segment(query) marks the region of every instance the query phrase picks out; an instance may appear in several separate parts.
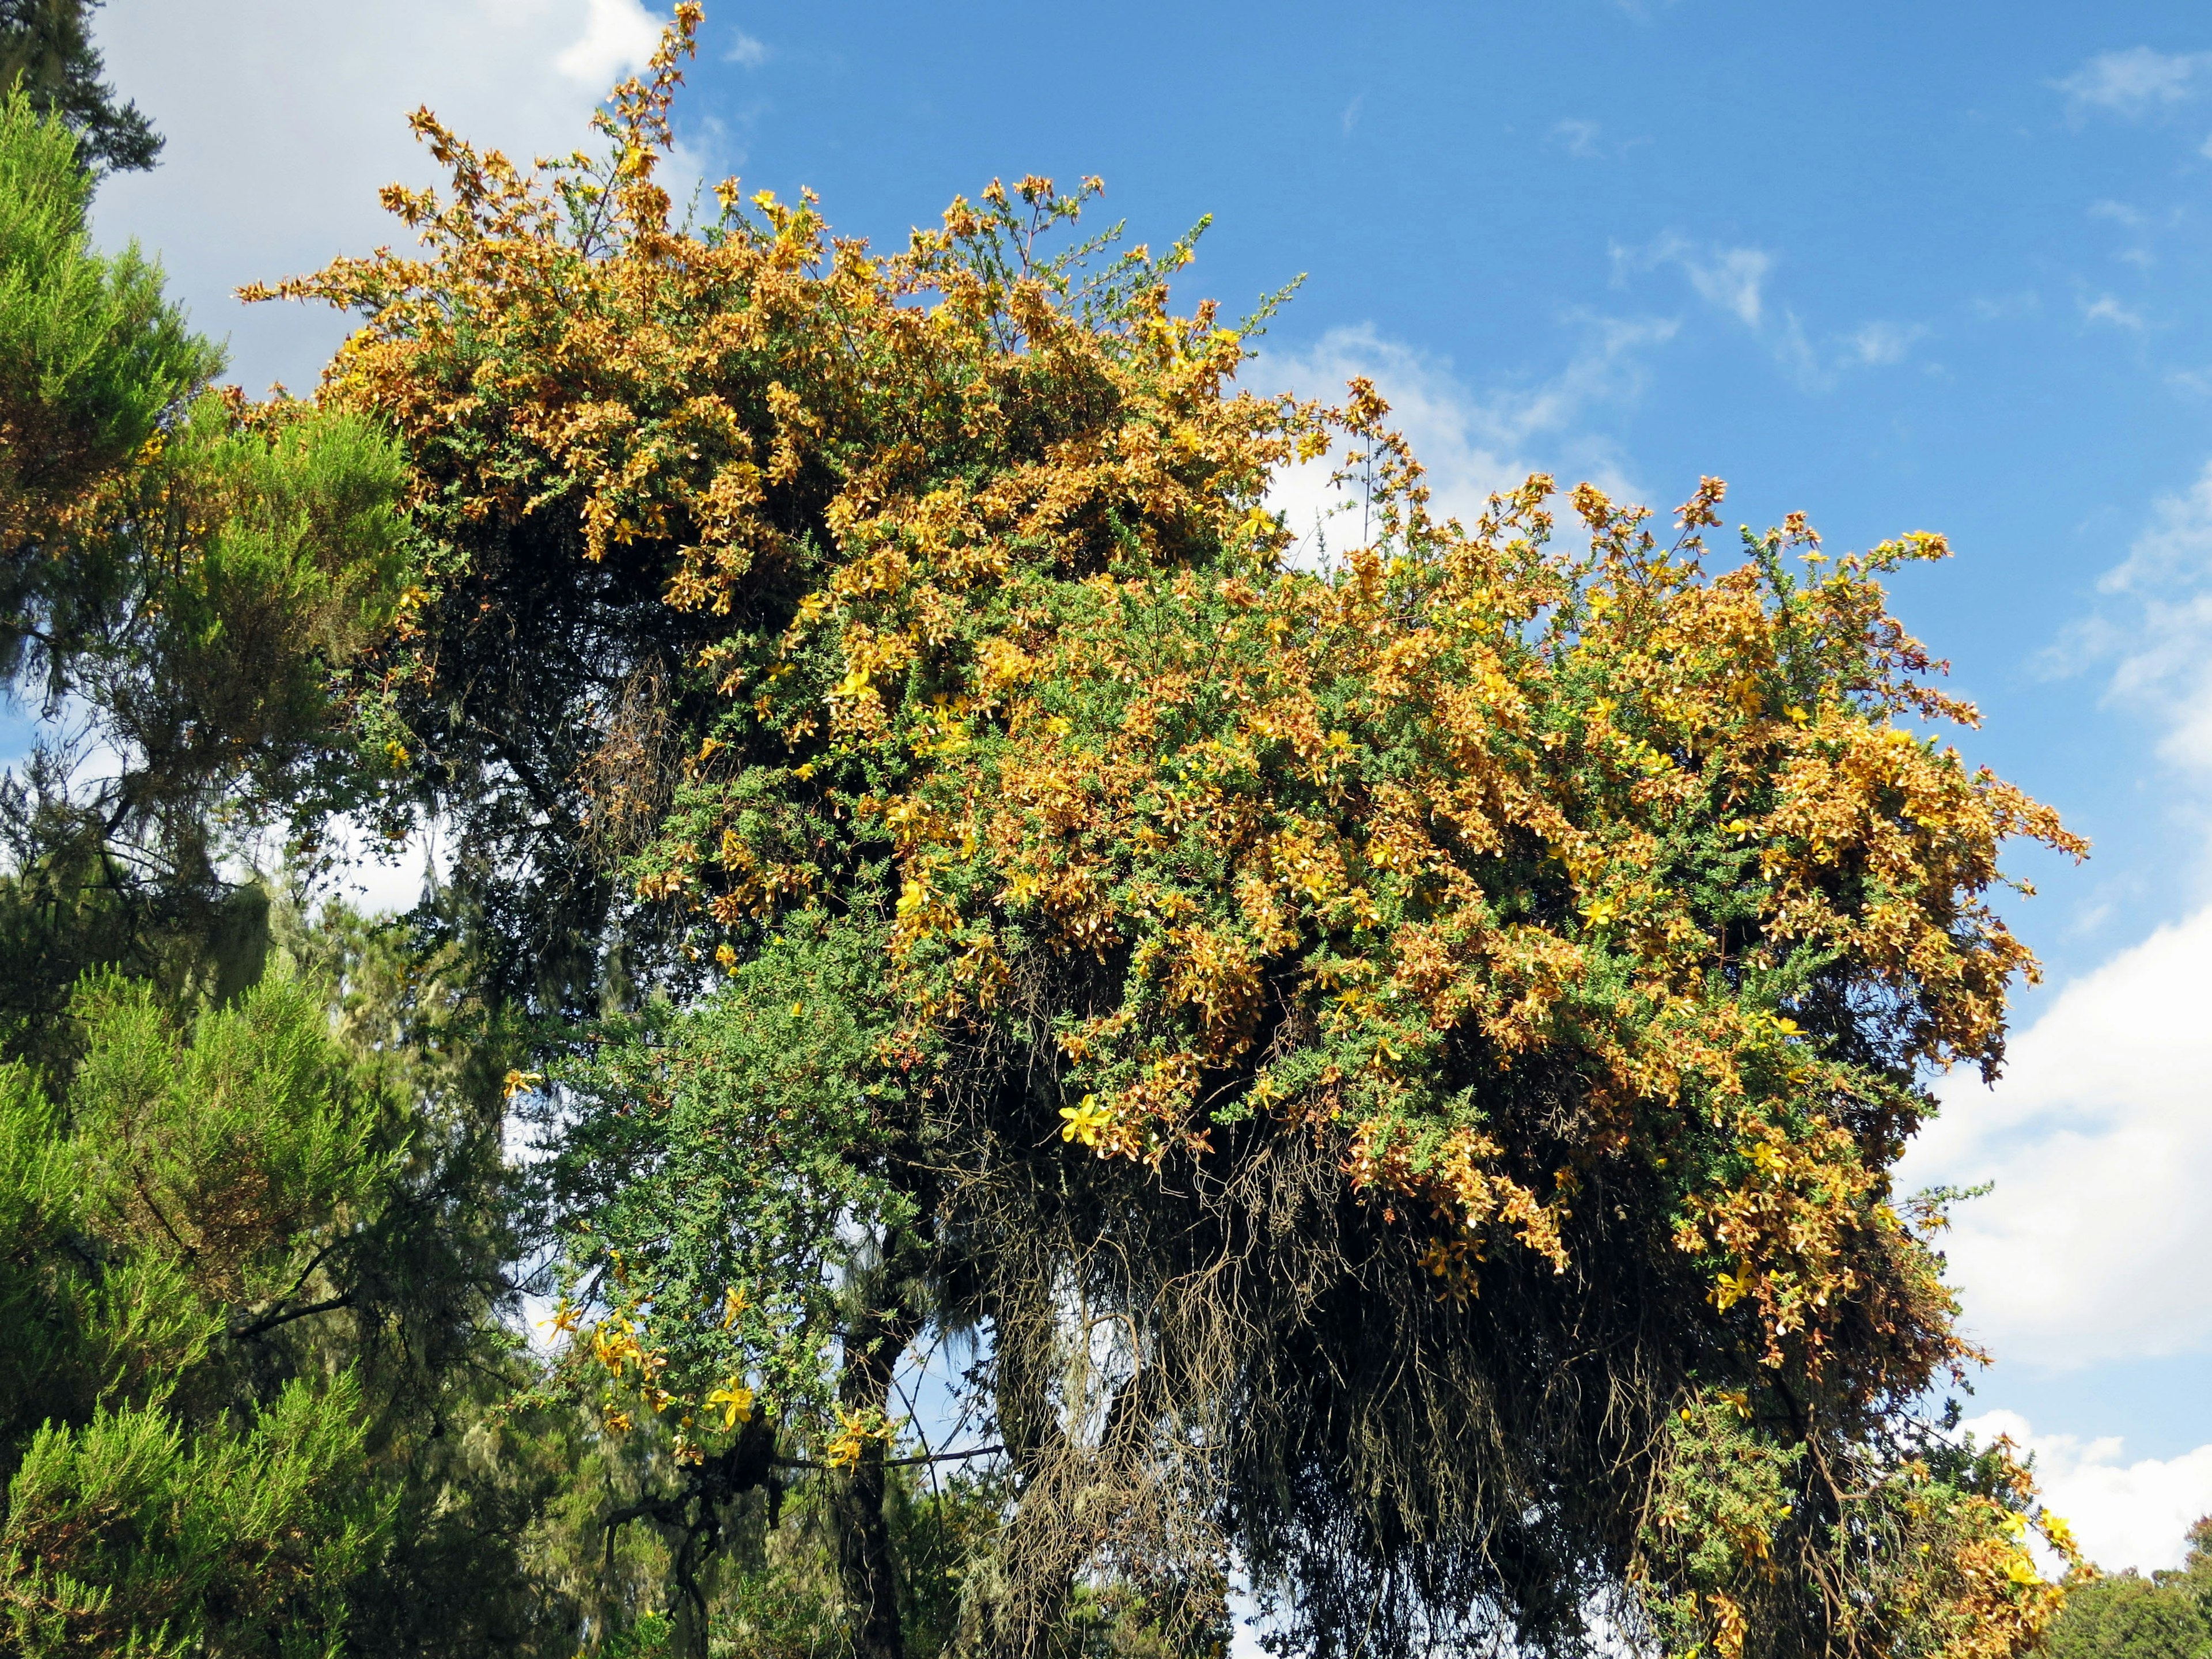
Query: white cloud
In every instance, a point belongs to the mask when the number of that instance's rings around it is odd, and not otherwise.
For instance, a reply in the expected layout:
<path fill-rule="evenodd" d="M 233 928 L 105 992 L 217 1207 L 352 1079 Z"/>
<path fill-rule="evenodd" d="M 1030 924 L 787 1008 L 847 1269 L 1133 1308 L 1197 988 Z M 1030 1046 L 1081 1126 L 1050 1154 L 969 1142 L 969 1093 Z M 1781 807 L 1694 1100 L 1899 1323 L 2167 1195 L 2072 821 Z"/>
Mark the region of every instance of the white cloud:
<path fill-rule="evenodd" d="M 1863 325 L 1847 337 L 1848 349 L 1856 362 L 1870 366 L 1883 366 L 1902 362 L 1914 343 L 1929 332 L 1924 326 L 1900 325 L 1878 319 Z"/>
<path fill-rule="evenodd" d="M 1569 155 L 1580 159 L 1596 159 L 1602 154 L 1599 145 L 1601 129 L 1599 123 L 1587 119 L 1568 118 L 1555 123 L 1548 136 L 1553 140 L 1560 143 Z"/>
<path fill-rule="evenodd" d="M 2212 775 L 2212 462 L 2186 489 L 2162 496 L 2154 504 L 2148 526 L 2132 545 L 2128 559 L 2102 577 L 2098 588 L 2105 597 L 2098 612 L 2070 629 L 2053 659 L 2062 671 L 2110 664 L 2109 696 L 2152 713 L 2166 729 L 2161 750 L 2166 759 L 2199 775 Z"/>
<path fill-rule="evenodd" d="M 763 41 L 740 29 L 732 31 L 731 43 L 724 53 L 724 60 L 747 69 L 758 68 L 766 63 L 772 54 L 769 47 Z"/>
<path fill-rule="evenodd" d="M 1353 131 L 1360 117 L 1364 96 L 1364 92 L 1353 97 L 1342 112 L 1340 118 L 1340 131 L 1347 137 Z"/>
<path fill-rule="evenodd" d="M 1665 264 L 1679 267 L 1701 297 L 1757 331 L 1764 313 L 1764 284 L 1775 263 L 1773 254 L 1753 246 L 1731 247 L 1696 242 L 1671 231 L 1644 247 L 1612 246 L 1617 279 L 1628 270 L 1651 270 Z"/>
<path fill-rule="evenodd" d="M 1672 319 L 1583 319 L 1584 342 L 1559 373 L 1534 385 L 1478 392 L 1458 380 L 1449 363 L 1387 338 L 1368 325 L 1334 330 L 1304 350 L 1267 351 L 1243 371 L 1243 380 L 1256 388 L 1335 401 L 1354 375 L 1370 379 L 1392 407 L 1389 422 L 1402 433 L 1428 471 L 1435 512 L 1471 523 L 1492 492 L 1517 486 L 1534 471 L 1548 471 L 1571 481 L 1587 478 L 1618 498 L 1638 497 L 1611 444 L 1583 428 L 1580 418 L 1596 404 L 1631 400 L 1643 386 L 1642 352 L 1671 338 L 1678 326 Z M 1337 549 L 1358 544 L 1361 538 L 1357 494 L 1332 493 L 1326 483 L 1332 463 L 1321 460 L 1279 475 L 1269 498 L 1302 534 Z"/>
<path fill-rule="evenodd" d="M 2212 906 L 2166 927 L 2063 989 L 2011 1048 L 2006 1073 L 1991 1093 L 1966 1076 L 1945 1079 L 1945 1114 L 1916 1142 L 1902 1171 L 1909 1181 L 1965 1184 L 1993 1179 L 1993 1193 L 1961 1207 L 1948 1249 L 1969 1330 L 2000 1358 L 2061 1369 L 2212 1349 Z M 2069 630 L 2050 659 L 2063 672 L 2104 671 L 2108 700 L 2143 710 L 2162 728 L 2161 752 L 2185 786 L 2212 777 L 2212 464 L 2189 487 L 2156 500 L 2126 559 L 2101 579 L 2095 611 Z"/>
<path fill-rule="evenodd" d="M 2202 90 L 2203 73 L 2212 65 L 2212 53 L 2161 53 L 2146 46 L 2102 52 L 2092 58 L 2071 76 L 2054 83 L 2076 110 L 2093 107 L 2129 116 L 2140 115 L 2186 100 Z"/>
<path fill-rule="evenodd" d="M 2037 1435 L 2027 1419 L 2012 1412 L 1995 1411 L 1962 1424 L 1983 1444 L 2002 1434 L 2034 1455 L 2036 1474 L 2047 1507 L 2073 1526 L 2085 1556 L 2108 1573 L 2133 1569 L 2144 1573 L 2181 1565 L 2190 1525 L 2212 1510 L 2212 1443 L 2169 1460 L 2121 1461 L 2124 1444 L 2118 1437 L 2084 1441 L 2068 1435 Z"/>
<path fill-rule="evenodd" d="M 2027 1030 L 2012 1040 L 2004 1075 L 1992 1090 L 1964 1072 L 1942 1080 L 1942 1114 L 1916 1140 L 1899 1170 L 1901 1186 L 1995 1182 L 1993 1192 L 1960 1206 L 1943 1244 L 1963 1300 L 1965 1328 L 2001 1360 L 2059 1369 L 2212 1347 L 2212 908 L 2158 932 L 2063 989 Z"/>
<path fill-rule="evenodd" d="M 103 184 L 95 207 L 98 234 L 111 245 L 134 235 L 160 256 L 198 328 L 233 342 L 232 376 L 253 390 L 279 378 L 299 389 L 310 383 L 346 326 L 330 313 L 277 306 L 240 307 L 231 296 L 237 285 L 313 270 L 341 252 L 361 253 L 406 235 L 377 205 L 376 190 L 388 181 L 433 182 L 436 169 L 406 129 L 407 113 L 426 103 L 465 137 L 523 161 L 582 144 L 594 94 L 650 54 L 658 28 L 635 0 L 388 0 L 376 6 L 297 5 L 284 0 L 213 0 L 185 7 L 168 0 L 111 0 L 98 16 L 98 40 L 113 79 L 151 114 L 168 144 L 152 173 L 120 175 Z"/>
<path fill-rule="evenodd" d="M 2146 326 L 2145 319 L 2137 312 L 2130 309 L 2112 295 L 2105 294 L 2092 302 L 2085 302 L 2081 307 L 2084 321 L 2106 323 L 2131 331 L 2141 332 Z"/>
<path fill-rule="evenodd" d="M 563 75 L 596 88 L 645 63 L 657 46 L 665 20 L 651 15 L 638 0 L 587 0 L 585 33 L 556 58 L 555 64 Z"/>
<path fill-rule="evenodd" d="M 1899 1172 L 1906 1184 L 1996 1182 L 1992 1194 L 1962 1206 L 1947 1247 L 1969 1332 L 2000 1359 L 2061 1370 L 2212 1349 L 2212 906 L 2197 909 L 2060 990 L 2031 1026 L 2012 1042 L 2005 1074 L 1992 1092 L 1966 1074 L 1943 1080 L 1944 1115 L 1922 1133 Z M 2212 465 L 2187 488 L 2158 499 L 2125 561 L 2103 576 L 2094 611 L 2069 629 L 2047 659 L 2060 672 L 2103 672 L 2107 701 L 2140 709 L 2162 728 L 2161 751 L 2181 792 L 2212 778 Z M 2162 872 L 2179 909 L 2202 876 L 2185 866 Z"/>

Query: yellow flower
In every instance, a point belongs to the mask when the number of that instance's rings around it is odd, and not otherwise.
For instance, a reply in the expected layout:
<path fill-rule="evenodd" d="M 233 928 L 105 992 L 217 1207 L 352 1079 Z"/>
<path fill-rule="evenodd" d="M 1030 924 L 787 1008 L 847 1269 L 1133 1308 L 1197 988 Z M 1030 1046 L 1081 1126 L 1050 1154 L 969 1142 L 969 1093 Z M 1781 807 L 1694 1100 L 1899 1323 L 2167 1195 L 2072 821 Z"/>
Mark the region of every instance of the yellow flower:
<path fill-rule="evenodd" d="M 867 1412 L 848 1413 L 841 1407 L 836 1408 L 840 1431 L 824 1448 L 823 1461 L 832 1468 L 850 1468 L 858 1463 L 870 1439 L 879 1439 L 889 1443 L 892 1431 L 887 1425 L 871 1424 Z"/>
<path fill-rule="evenodd" d="M 1060 1109 L 1060 1115 L 1066 1121 L 1061 1132 L 1064 1141 L 1080 1141 L 1085 1146 L 1094 1147 L 1098 1144 L 1101 1133 L 1112 1123 L 1111 1115 L 1096 1102 L 1096 1096 L 1085 1095 L 1076 1107 Z"/>
<path fill-rule="evenodd" d="M 723 1387 L 708 1394 L 705 1403 L 709 1407 L 721 1407 L 724 1412 L 722 1427 L 725 1431 L 733 1429 L 739 1422 L 749 1422 L 756 1395 L 733 1375 Z"/>

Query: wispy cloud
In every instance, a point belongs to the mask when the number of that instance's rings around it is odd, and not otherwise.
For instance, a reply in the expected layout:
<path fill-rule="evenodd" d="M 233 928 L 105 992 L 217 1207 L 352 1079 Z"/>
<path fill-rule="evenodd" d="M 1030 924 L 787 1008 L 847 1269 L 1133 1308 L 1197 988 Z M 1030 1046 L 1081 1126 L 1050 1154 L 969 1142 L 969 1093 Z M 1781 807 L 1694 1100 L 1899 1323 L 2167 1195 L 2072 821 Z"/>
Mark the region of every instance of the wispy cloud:
<path fill-rule="evenodd" d="M 1340 130 L 1343 135 L 1348 137 L 1356 126 L 1361 113 L 1364 95 L 1363 92 L 1354 96 L 1342 111 L 1340 118 Z"/>
<path fill-rule="evenodd" d="M 2194 98 L 2205 89 L 2212 66 L 2212 52 L 2162 53 L 2144 46 L 2097 53 L 2072 75 L 2053 83 L 2068 99 L 2069 107 L 2078 112 L 2093 109 L 2136 118 L 2173 106 Z"/>
<path fill-rule="evenodd" d="M 1556 121 L 1545 135 L 1545 142 L 1561 149 L 1573 160 L 1618 160 L 1655 142 L 1649 134 L 1623 138 L 1607 138 L 1601 124 L 1587 118 L 1571 118 Z"/>
<path fill-rule="evenodd" d="M 1929 332 L 1923 325 L 1903 325 L 1883 320 L 1868 322 L 1844 337 L 1848 351 L 1856 362 L 1869 366 L 1886 366 L 1903 362 L 1913 344 Z"/>
<path fill-rule="evenodd" d="M 2142 332 L 2147 326 L 2146 319 L 2139 312 L 2130 308 L 2112 294 L 2103 294 L 2093 301 L 2083 301 L 2081 308 L 2084 320 L 2090 323 L 2102 323 L 2135 332 Z"/>
<path fill-rule="evenodd" d="M 1761 247 L 1702 241 L 1671 231 L 1646 244 L 1611 246 L 1615 286 L 1625 285 L 1630 274 L 1666 269 L 1678 270 L 1703 301 L 1761 338 L 1776 360 L 1808 389 L 1832 387 L 1842 371 L 1900 363 L 1930 331 L 1923 325 L 1873 319 L 1840 334 L 1811 331 L 1794 310 L 1772 303 L 1769 283 L 1780 264 L 1778 255 Z"/>
<path fill-rule="evenodd" d="M 1638 495 L 1615 447 L 1585 420 L 1595 409 L 1632 402 L 1644 384 L 1644 353 L 1672 338 L 1679 325 L 1672 319 L 1583 316 L 1572 319 L 1583 337 L 1569 361 L 1553 374 L 1534 382 L 1476 390 L 1460 380 L 1449 362 L 1389 338 L 1370 325 L 1334 330 L 1304 349 L 1266 352 L 1242 376 L 1256 388 L 1333 399 L 1355 374 L 1371 380 L 1391 405 L 1390 422 L 1403 433 L 1427 470 L 1436 511 L 1471 522 L 1492 492 L 1515 487 L 1536 471 L 1593 482 L 1619 497 Z M 1269 499 L 1306 538 L 1305 550 L 1354 545 L 1360 540 L 1355 507 L 1327 483 L 1331 464 L 1320 461 L 1279 474 Z"/>
<path fill-rule="evenodd" d="M 1599 123 L 1583 118 L 1566 118 L 1555 123 L 1548 135 L 1549 139 L 1561 146 L 1569 155 L 1580 159 L 1597 159 L 1602 153 L 1599 143 L 1602 130 Z"/>
<path fill-rule="evenodd" d="M 729 45 L 723 55 L 724 60 L 747 69 L 757 69 L 768 62 L 772 54 L 769 47 L 759 39 L 740 29 L 732 30 Z"/>
<path fill-rule="evenodd" d="M 1977 296 L 1971 301 L 1971 308 L 1974 315 L 1985 321 L 2008 321 L 2039 314 L 2042 309 L 2042 298 L 2039 292 L 2031 289 L 2007 294 Z"/>
<path fill-rule="evenodd" d="M 1764 285 L 1776 262 L 1773 254 L 1754 246 L 1730 246 L 1699 242 L 1670 231 L 1641 247 L 1614 244 L 1610 250 L 1618 282 L 1626 272 L 1670 266 L 1680 269 L 1700 296 L 1755 330 L 1759 326 L 1765 309 Z"/>
<path fill-rule="evenodd" d="M 2048 661 L 2061 672 L 2103 668 L 2109 672 L 2109 696 L 2150 713 L 2166 730 L 2166 758 L 2212 781 L 2212 462 L 2186 489 L 2158 498 L 2127 559 L 2100 578 L 2099 611 L 2069 629 Z"/>

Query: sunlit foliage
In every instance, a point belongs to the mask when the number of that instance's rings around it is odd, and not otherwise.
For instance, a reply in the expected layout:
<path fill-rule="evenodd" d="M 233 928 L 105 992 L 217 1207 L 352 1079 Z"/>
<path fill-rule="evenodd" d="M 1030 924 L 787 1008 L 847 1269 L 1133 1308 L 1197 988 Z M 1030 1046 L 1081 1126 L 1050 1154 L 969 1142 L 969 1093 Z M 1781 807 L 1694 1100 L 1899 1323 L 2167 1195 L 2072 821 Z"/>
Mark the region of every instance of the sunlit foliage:
<path fill-rule="evenodd" d="M 2186 1556 L 2179 1571 L 2156 1571 L 2147 1577 L 2133 1570 L 2110 1576 L 2083 1574 L 2070 1584 L 2064 1610 L 2049 1631 L 2048 1648 L 2054 1659 L 2201 1659 L 2212 1653 L 2212 1516 L 2200 1518 L 2189 1530 Z"/>
<path fill-rule="evenodd" d="M 1006 1651 L 1048 1648 L 1102 1585 L 1130 1594 L 1171 1646 L 1216 1640 L 1234 1562 L 1299 1650 L 1404 1651 L 1485 1632 L 1567 1650 L 1602 1624 L 1672 1651 L 2014 1655 L 2031 1649 L 2058 1603 L 2025 1549 L 2033 1489 L 2003 1449 L 1973 1455 L 1912 1418 L 1914 1402 L 1969 1361 L 1929 1237 L 1941 1214 L 1899 1201 L 1889 1170 L 1930 1107 L 1929 1068 L 2000 1063 L 2006 988 L 2033 963 L 1989 903 L 2008 838 L 2081 850 L 2049 811 L 1963 760 L 1942 732 L 1974 720 L 1886 609 L 1885 575 L 1945 550 L 1929 533 L 1831 558 L 1802 520 L 1716 551 L 1723 487 L 1704 480 L 1662 534 L 1644 511 L 1535 477 L 1467 523 L 1441 517 L 1371 386 L 1328 409 L 1243 387 L 1255 328 L 1169 304 L 1192 248 L 1051 247 L 1098 188 L 994 185 L 890 254 L 830 234 L 817 205 L 720 186 L 703 221 L 679 218 L 658 178 L 692 5 L 603 121 L 611 152 L 521 170 L 417 116 L 451 190 L 387 194 L 424 249 L 341 262 L 277 291 L 361 313 L 320 399 L 397 437 L 414 533 L 389 635 L 349 667 L 356 743 L 390 757 L 386 811 L 443 812 L 486 849 L 465 872 L 542 1012 L 637 1009 L 509 1084 L 550 1136 L 545 1191 L 565 1272 L 563 1389 L 653 1457 L 657 1494 L 625 1507 L 678 1538 L 679 1578 L 725 1543 L 734 1500 L 774 1505 L 792 1471 L 818 1476 L 857 1648 L 899 1652 L 903 1594 L 884 1508 L 898 1455 L 902 1358 L 964 1334 L 978 1360 L 965 1385 L 1012 1495 L 964 1571 L 957 1639 Z M 1281 468 L 1330 455 L 1359 475 L 1365 544 L 1304 561 L 1267 495 Z"/>

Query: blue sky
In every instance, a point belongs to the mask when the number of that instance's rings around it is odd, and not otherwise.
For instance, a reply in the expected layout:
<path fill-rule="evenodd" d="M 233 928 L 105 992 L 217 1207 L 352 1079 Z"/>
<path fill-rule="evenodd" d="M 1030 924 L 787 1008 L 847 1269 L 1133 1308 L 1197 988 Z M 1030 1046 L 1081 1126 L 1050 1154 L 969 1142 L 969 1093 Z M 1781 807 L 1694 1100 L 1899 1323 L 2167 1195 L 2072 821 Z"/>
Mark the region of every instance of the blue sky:
<path fill-rule="evenodd" d="M 1899 583 L 1898 605 L 1988 717 L 1961 746 L 2058 806 L 2098 847 L 2088 866 L 2021 859 L 2044 896 L 2011 909 L 2051 969 L 2049 986 L 2021 1001 L 2014 1071 L 1996 1094 L 1952 1079 L 1945 1120 L 1908 1166 L 1918 1178 L 1999 1182 L 1961 1216 L 1954 1255 L 1968 1318 L 1997 1357 L 1974 1405 L 2036 1445 L 2055 1497 L 2108 1565 L 2176 1558 L 2181 1522 L 2212 1504 L 2212 14 L 2185 5 L 1621 3 L 1370 5 L 729 4 L 714 0 L 679 126 L 686 167 L 787 194 L 811 185 L 839 230 L 890 240 L 995 175 L 1102 173 L 1108 210 L 1157 245 L 1208 212 L 1216 221 L 1182 291 L 1239 311 L 1304 272 L 1249 378 L 1318 392 L 1352 371 L 1376 376 L 1451 500 L 1468 503 L 1532 468 L 1596 478 L 1664 507 L 1711 472 L 1730 480 L 1729 517 L 1761 526 L 1802 507 L 1837 547 L 1922 527 L 1947 532 L 1959 556 Z M 337 332 L 328 318 L 230 305 L 228 289 L 389 240 L 372 194 L 389 177 L 424 177 L 401 118 L 425 100 L 470 135 L 520 153 L 569 146 L 592 93 L 649 48 L 653 24 L 641 0 L 404 0 L 307 11 L 272 0 L 110 0 L 100 31 L 113 75 L 172 138 L 164 167 L 106 187 L 100 229 L 159 249 L 203 328 L 231 336 L 240 379 L 307 386 Z"/>

